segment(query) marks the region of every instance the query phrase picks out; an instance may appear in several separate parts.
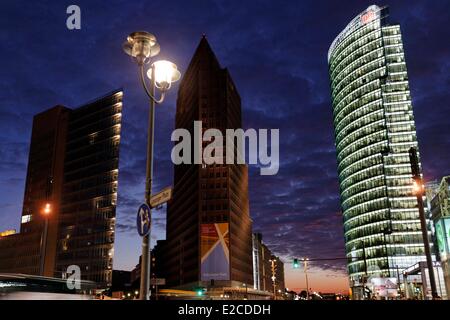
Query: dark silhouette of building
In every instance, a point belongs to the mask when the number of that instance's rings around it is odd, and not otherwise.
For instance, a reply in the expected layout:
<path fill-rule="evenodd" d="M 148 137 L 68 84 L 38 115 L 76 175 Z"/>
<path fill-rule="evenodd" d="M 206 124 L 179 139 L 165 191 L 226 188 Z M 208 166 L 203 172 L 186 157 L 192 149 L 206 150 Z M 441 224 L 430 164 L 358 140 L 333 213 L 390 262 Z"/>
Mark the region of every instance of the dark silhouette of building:
<path fill-rule="evenodd" d="M 240 286 L 244 284 L 253 285 L 252 272 L 252 241 L 248 199 L 248 174 L 246 165 L 207 164 L 182 164 L 175 166 L 173 200 L 168 204 L 167 227 L 167 248 L 164 262 L 168 286 L 191 288 L 196 285 Z M 225 130 L 241 128 L 241 102 L 240 97 L 227 69 L 222 68 L 204 36 L 198 46 L 180 85 L 178 94 L 175 126 L 189 131 L 194 138 L 194 121 L 202 121 L 203 130 L 214 128 L 220 130 L 225 137 Z"/>
<path fill-rule="evenodd" d="M 109 286 L 112 280 L 112 266 L 118 175 L 118 168 L 122 99 L 123 91 L 118 90 L 76 109 L 71 109 L 61 106 L 54 107 L 35 116 L 33 123 L 20 233 L 0 238 L 0 272 L 9 272 L 60 277 L 64 277 L 68 266 L 75 265 L 80 266 L 82 279 L 97 282 L 101 288 Z"/>

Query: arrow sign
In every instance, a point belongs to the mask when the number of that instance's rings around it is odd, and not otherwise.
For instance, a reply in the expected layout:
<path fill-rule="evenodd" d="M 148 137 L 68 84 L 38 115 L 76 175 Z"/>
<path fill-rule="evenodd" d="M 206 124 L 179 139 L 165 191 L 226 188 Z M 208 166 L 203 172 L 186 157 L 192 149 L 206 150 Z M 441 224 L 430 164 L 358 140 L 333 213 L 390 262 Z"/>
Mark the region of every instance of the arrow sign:
<path fill-rule="evenodd" d="M 154 208 L 159 206 L 169 201 L 172 197 L 172 187 L 167 187 L 158 193 L 152 196 L 151 195 L 150 204 L 151 208 Z"/>

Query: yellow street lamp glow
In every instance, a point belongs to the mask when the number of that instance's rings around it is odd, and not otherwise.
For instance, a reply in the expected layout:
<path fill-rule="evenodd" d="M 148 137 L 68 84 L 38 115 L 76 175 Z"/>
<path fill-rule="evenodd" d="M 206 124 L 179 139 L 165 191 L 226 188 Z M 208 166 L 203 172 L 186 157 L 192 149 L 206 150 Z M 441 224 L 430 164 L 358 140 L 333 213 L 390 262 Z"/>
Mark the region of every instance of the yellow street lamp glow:
<path fill-rule="evenodd" d="M 45 215 L 49 215 L 51 211 L 51 207 L 50 203 L 46 203 L 44 209 L 43 208 L 43 212 Z"/>
<path fill-rule="evenodd" d="M 413 190 L 414 194 L 421 194 L 423 191 L 423 186 L 418 183 L 417 181 L 413 181 Z"/>
<path fill-rule="evenodd" d="M 172 83 L 178 81 L 182 74 L 178 71 L 177 66 L 173 63 L 169 61 L 165 60 L 161 60 L 153 63 L 151 68 L 147 72 L 147 76 L 152 80 L 152 73 L 154 69 L 156 87 L 164 91 L 170 88 Z"/>

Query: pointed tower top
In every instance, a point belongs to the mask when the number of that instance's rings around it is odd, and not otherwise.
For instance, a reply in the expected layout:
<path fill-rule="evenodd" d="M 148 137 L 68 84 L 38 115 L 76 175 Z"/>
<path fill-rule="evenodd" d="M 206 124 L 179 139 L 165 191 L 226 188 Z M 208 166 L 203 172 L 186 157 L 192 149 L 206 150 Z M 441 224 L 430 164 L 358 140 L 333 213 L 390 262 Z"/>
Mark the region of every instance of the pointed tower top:
<path fill-rule="evenodd" d="M 183 78 L 186 78 L 186 75 L 198 69 L 198 65 L 202 64 L 207 65 L 211 68 L 216 69 L 221 69 L 220 63 L 218 61 L 216 56 L 208 42 L 205 34 L 202 34 L 200 41 L 195 51 Z"/>

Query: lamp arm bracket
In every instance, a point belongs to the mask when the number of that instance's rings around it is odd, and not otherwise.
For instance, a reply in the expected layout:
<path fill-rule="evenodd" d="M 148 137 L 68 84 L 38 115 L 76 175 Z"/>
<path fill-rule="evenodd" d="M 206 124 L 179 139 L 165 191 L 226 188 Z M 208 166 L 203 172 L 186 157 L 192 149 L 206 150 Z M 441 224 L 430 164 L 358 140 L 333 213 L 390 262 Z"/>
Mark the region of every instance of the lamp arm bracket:
<path fill-rule="evenodd" d="M 152 94 L 147 85 L 145 81 L 144 70 L 143 65 L 141 65 L 139 66 L 140 70 L 140 80 L 146 93 L 151 100 L 153 100 L 156 104 L 160 104 L 164 101 L 165 97 L 165 90 L 161 91 L 161 94 L 159 99 L 158 99 Z"/>

